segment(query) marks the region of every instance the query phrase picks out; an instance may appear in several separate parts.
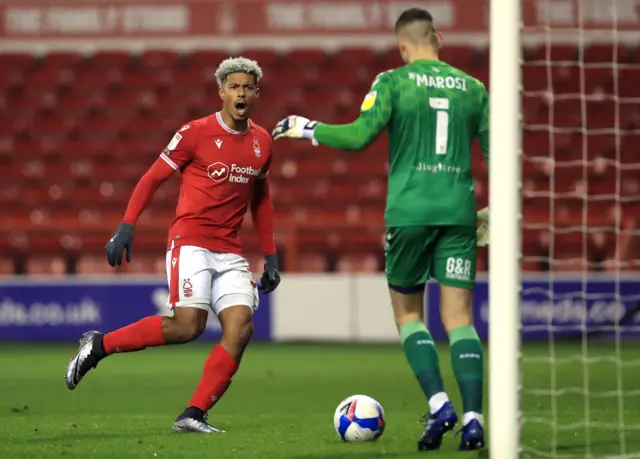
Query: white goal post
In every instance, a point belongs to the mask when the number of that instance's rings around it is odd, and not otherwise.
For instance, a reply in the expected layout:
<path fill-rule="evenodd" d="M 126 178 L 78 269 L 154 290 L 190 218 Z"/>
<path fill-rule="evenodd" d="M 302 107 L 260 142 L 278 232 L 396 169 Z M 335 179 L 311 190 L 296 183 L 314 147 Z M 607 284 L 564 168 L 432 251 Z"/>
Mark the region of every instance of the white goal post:
<path fill-rule="evenodd" d="M 521 0 L 490 0 L 490 108 L 490 162 L 489 169 L 490 191 L 489 196 L 491 239 L 500 243 L 490 243 L 489 250 L 490 267 L 489 280 L 489 446 L 491 459 L 518 459 L 520 446 L 519 374 L 520 284 L 520 270 L 521 164 L 520 160 L 521 146 L 520 106 L 521 58 L 520 32 L 521 28 Z"/>

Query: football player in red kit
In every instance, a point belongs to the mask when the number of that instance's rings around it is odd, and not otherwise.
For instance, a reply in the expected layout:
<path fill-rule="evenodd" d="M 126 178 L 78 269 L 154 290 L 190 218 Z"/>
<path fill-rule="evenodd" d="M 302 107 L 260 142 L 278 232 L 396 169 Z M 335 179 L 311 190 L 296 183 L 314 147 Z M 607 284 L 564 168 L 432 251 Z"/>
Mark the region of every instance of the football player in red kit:
<path fill-rule="evenodd" d="M 252 335 L 253 312 L 258 306 L 258 291 L 240 247 L 239 230 L 249 206 L 265 258 L 265 269 L 260 282 L 263 293 L 271 293 L 280 282 L 274 238 L 273 213 L 267 177 L 271 160 L 272 141 L 269 133 L 248 118 L 259 93 L 258 83 L 263 73 L 256 62 L 240 57 L 224 60 L 215 72 L 223 105 L 221 111 L 182 126 L 135 188 L 121 223 L 105 249 L 110 266 L 120 265 L 126 249 L 126 260 L 131 260 L 134 225 L 158 187 L 176 171 L 181 171 L 181 187 L 175 218 L 169 231 L 166 264 L 169 288 L 168 305 L 174 313 L 172 317 L 152 316 L 106 334 L 91 330 L 82 336 L 78 349 L 68 364 L 66 378 L 68 389 L 74 389 L 89 370 L 96 367 L 103 358 L 119 352 L 135 352 L 151 346 L 185 343 L 196 339 L 204 332 L 210 310 L 216 314 L 222 326 L 222 337 L 205 362 L 202 377 L 187 407 L 174 423 L 173 431 L 213 433 L 219 431 L 208 424 L 206 414 L 224 394 L 239 366 L 244 350 Z"/>

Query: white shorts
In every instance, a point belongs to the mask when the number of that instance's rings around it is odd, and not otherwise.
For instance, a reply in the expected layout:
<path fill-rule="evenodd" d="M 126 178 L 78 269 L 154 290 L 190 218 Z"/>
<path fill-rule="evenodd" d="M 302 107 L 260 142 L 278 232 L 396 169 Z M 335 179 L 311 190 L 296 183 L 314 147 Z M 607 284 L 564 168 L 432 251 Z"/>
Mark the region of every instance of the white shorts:
<path fill-rule="evenodd" d="M 172 309 L 186 306 L 199 308 L 207 310 L 211 309 L 217 315 L 226 308 L 237 305 L 245 305 L 256 311 L 259 302 L 257 288 L 250 271 L 248 261 L 239 255 L 227 253 L 219 253 L 195 246 L 181 246 L 168 251 L 166 257 L 166 265 L 169 288 L 168 308 Z"/>

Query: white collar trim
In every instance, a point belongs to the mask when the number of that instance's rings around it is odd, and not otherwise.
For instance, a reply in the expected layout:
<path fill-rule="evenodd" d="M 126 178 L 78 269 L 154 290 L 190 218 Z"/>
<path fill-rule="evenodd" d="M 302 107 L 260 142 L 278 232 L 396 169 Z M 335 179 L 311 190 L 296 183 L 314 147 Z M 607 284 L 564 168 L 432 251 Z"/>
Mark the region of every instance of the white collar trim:
<path fill-rule="evenodd" d="M 237 135 L 242 135 L 246 134 L 250 131 L 251 125 L 250 121 L 248 121 L 248 125 L 246 129 L 242 131 L 238 131 L 231 128 L 226 125 L 222 119 L 221 114 L 221 112 L 216 112 L 216 118 L 221 127 L 226 131 L 232 134 Z"/>

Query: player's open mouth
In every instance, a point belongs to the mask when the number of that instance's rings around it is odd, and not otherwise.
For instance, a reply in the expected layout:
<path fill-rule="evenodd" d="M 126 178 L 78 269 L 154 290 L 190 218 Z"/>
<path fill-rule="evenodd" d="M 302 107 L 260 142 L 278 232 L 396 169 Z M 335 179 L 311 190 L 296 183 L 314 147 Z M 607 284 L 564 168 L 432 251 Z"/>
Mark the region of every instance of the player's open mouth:
<path fill-rule="evenodd" d="M 243 116 L 245 115 L 248 107 L 245 101 L 238 101 L 235 103 L 235 107 L 237 111 L 238 115 Z"/>

